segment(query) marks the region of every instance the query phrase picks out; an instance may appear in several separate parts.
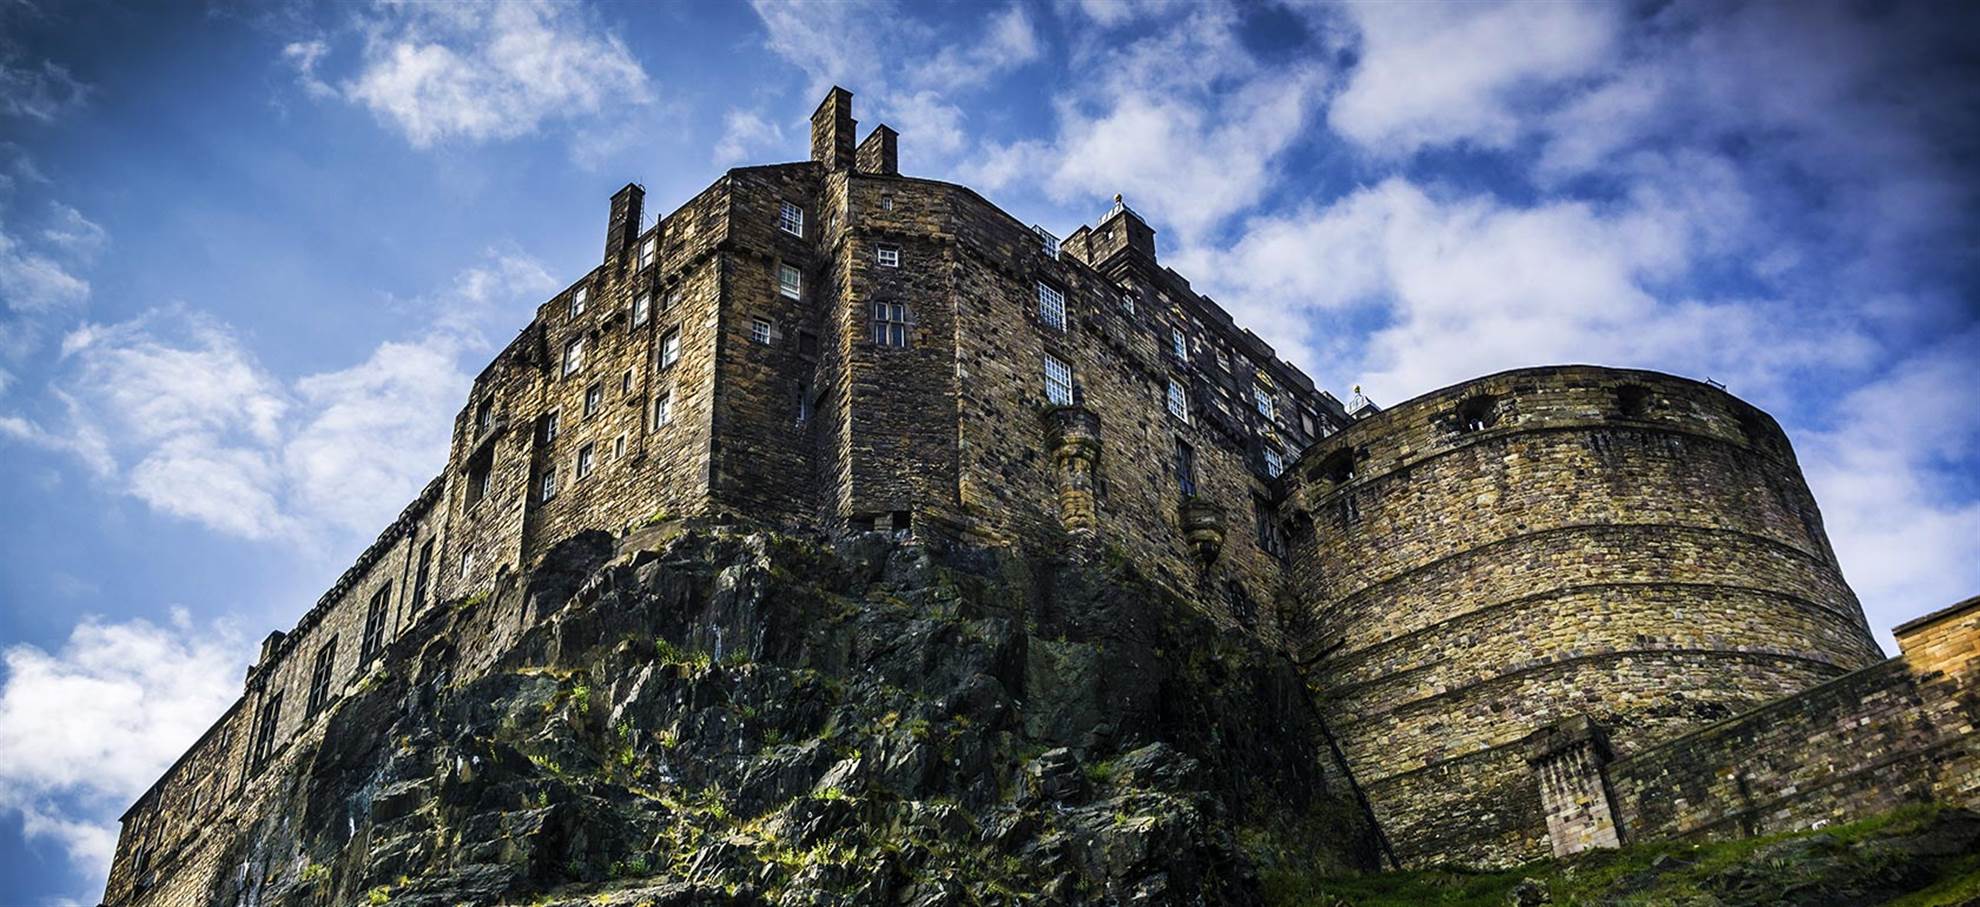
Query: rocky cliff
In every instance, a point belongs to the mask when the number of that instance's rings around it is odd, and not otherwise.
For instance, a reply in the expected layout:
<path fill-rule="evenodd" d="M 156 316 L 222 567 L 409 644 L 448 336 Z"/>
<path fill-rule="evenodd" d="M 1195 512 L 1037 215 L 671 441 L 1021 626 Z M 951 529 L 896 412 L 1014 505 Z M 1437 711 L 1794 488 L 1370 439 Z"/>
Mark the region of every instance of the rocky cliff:
<path fill-rule="evenodd" d="M 393 646 L 386 669 L 334 706 L 323 728 L 273 765 L 235 810 L 208 899 L 215 904 L 773 904 L 1263 903 L 1260 875 L 1349 873 L 1377 866 L 1379 844 L 1295 667 L 1281 655 L 1213 621 L 1100 550 L 1032 554 L 936 549 L 873 533 L 833 546 L 767 534 L 660 526 L 617 541 L 598 533 L 569 540 L 501 597 L 438 609 Z M 468 660 L 459 640 L 484 630 L 507 599 L 522 627 L 493 659 Z"/>

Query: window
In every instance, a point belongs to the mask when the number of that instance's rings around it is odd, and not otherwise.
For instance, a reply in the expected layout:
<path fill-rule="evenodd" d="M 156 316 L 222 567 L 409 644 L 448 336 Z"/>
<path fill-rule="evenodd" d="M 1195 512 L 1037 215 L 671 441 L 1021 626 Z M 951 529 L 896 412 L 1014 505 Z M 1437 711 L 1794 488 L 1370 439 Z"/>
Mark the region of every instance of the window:
<path fill-rule="evenodd" d="M 1180 328 L 1172 327 L 1171 332 L 1171 351 L 1175 359 L 1180 362 L 1187 362 L 1189 355 L 1187 338 Z"/>
<path fill-rule="evenodd" d="M 423 605 L 428 585 L 429 569 L 431 565 L 434 542 L 430 538 L 422 547 L 417 570 L 414 580 L 415 584 L 411 606 L 416 609 Z"/>
<path fill-rule="evenodd" d="M 475 559 L 475 554 L 471 549 L 463 552 L 460 568 L 460 576 L 464 579 L 471 575 L 474 567 Z"/>
<path fill-rule="evenodd" d="M 1194 452 L 1192 446 L 1178 438 L 1176 442 L 1174 468 L 1180 494 L 1185 498 L 1194 497 L 1197 493 Z"/>
<path fill-rule="evenodd" d="M 678 305 L 683 297 L 680 291 L 674 291 L 666 295 L 663 300 L 662 307 L 663 310 L 671 309 Z"/>
<path fill-rule="evenodd" d="M 490 398 L 482 400 L 475 411 L 475 425 L 477 432 L 485 432 L 492 427 L 494 408 L 494 401 Z"/>
<path fill-rule="evenodd" d="M 898 246 L 888 245 L 879 245 L 876 249 L 876 263 L 882 267 L 894 268 L 899 266 L 900 252 Z"/>
<path fill-rule="evenodd" d="M 671 393 L 663 393 L 655 397 L 653 405 L 653 427 L 658 428 L 670 423 L 672 418 L 671 403 Z"/>
<path fill-rule="evenodd" d="M 360 664 L 369 663 L 383 648 L 389 610 L 390 588 L 389 583 L 373 595 L 367 607 L 360 652 Z"/>
<path fill-rule="evenodd" d="M 1046 397 L 1051 404 L 1059 406 L 1069 406 L 1074 402 L 1072 367 L 1049 353 L 1044 356 L 1044 373 Z"/>
<path fill-rule="evenodd" d="M 1467 433 L 1481 431 L 1494 425 L 1497 419 L 1497 401 L 1490 395 L 1481 394 L 1467 398 L 1458 405 L 1456 413 L 1456 421 L 1459 431 Z"/>
<path fill-rule="evenodd" d="M 560 425 L 558 412 L 554 410 L 542 416 L 540 434 L 542 443 L 546 445 L 553 443 L 558 437 Z"/>
<path fill-rule="evenodd" d="M 634 375 L 632 369 L 628 369 L 622 374 L 621 387 L 621 395 L 629 395 L 632 391 L 633 387 Z"/>
<path fill-rule="evenodd" d="M 753 319 L 751 324 L 750 335 L 752 342 L 765 345 L 769 345 L 772 341 L 772 326 L 769 321 L 762 319 Z"/>
<path fill-rule="evenodd" d="M 584 362 L 584 349 L 582 337 L 574 337 L 567 342 L 564 348 L 562 374 L 568 376 L 576 373 L 582 369 Z"/>
<path fill-rule="evenodd" d="M 782 264 L 779 268 L 779 290 L 782 295 L 791 299 L 800 299 L 802 279 L 801 274 L 797 268 L 787 264 Z"/>
<path fill-rule="evenodd" d="M 800 207 L 785 200 L 781 205 L 779 224 L 781 230 L 797 237 L 803 237 L 804 213 Z"/>
<path fill-rule="evenodd" d="M 1171 376 L 1168 380 L 1167 391 L 1167 408 L 1170 414 L 1186 423 L 1189 421 L 1189 414 L 1186 387 L 1177 379 Z"/>
<path fill-rule="evenodd" d="M 874 324 L 874 341 L 877 345 L 885 347 L 903 348 L 907 346 L 908 321 L 906 305 L 887 303 L 877 303 L 875 307 Z"/>
<path fill-rule="evenodd" d="M 594 383 L 586 389 L 583 400 L 582 414 L 586 418 L 594 417 L 602 406 L 602 387 L 598 384 Z"/>
<path fill-rule="evenodd" d="M 313 718 L 328 704 L 334 674 L 336 641 L 334 636 L 317 651 L 311 673 L 309 692 L 306 704 L 306 718 Z"/>
<path fill-rule="evenodd" d="M 1040 319 L 1047 325 L 1062 331 L 1066 329 L 1066 303 L 1062 292 L 1046 283 L 1040 282 L 1037 286 Z"/>
<path fill-rule="evenodd" d="M 634 305 L 632 323 L 635 327 L 643 325 L 650 319 L 652 304 L 652 297 L 650 293 L 642 293 L 637 298 Z"/>
<path fill-rule="evenodd" d="M 1257 412 L 1267 420 L 1276 420 L 1276 400 L 1272 391 L 1262 386 L 1254 385 L 1254 399 Z"/>
<path fill-rule="evenodd" d="M 894 197 L 890 194 L 883 194 L 881 198 L 881 206 L 884 211 L 892 211 L 894 206 Z"/>
<path fill-rule="evenodd" d="M 1277 521 L 1269 504 L 1261 499 L 1253 497 L 1255 526 L 1258 544 L 1261 550 L 1274 558 L 1283 560 L 1286 555 L 1286 540 L 1284 531 Z"/>
<path fill-rule="evenodd" d="M 657 237 L 648 237 L 641 243 L 638 260 L 640 270 L 652 266 L 657 257 Z"/>
<path fill-rule="evenodd" d="M 1137 311 L 1136 297 L 1135 292 L 1131 290 L 1123 291 L 1120 301 L 1120 307 L 1122 312 L 1129 316 L 1134 316 Z"/>
<path fill-rule="evenodd" d="M 1265 472 L 1268 478 L 1276 478 L 1285 470 L 1282 455 L 1276 450 L 1268 447 L 1263 450 L 1263 463 Z"/>
<path fill-rule="evenodd" d="M 487 496 L 492 487 L 492 451 L 470 461 L 467 487 L 465 493 L 467 506 L 471 508 Z"/>
<path fill-rule="evenodd" d="M 585 444 L 578 452 L 576 464 L 576 479 L 582 480 L 590 476 L 595 468 L 595 444 Z"/>
<path fill-rule="evenodd" d="M 553 468 L 545 471 L 539 478 L 539 484 L 540 500 L 546 502 L 555 498 L 558 488 L 556 472 Z"/>
<path fill-rule="evenodd" d="M 807 423 L 812 415 L 812 390 L 809 381 L 802 381 L 799 386 L 797 412 L 797 424 L 801 426 Z"/>
<path fill-rule="evenodd" d="M 627 438 L 623 433 L 614 438 L 613 447 L 613 458 L 616 460 L 621 458 L 625 455 Z"/>
<path fill-rule="evenodd" d="M 680 353 L 680 337 L 678 328 L 667 332 L 661 342 L 659 356 L 658 367 L 663 369 L 669 367 L 678 361 Z"/>
<path fill-rule="evenodd" d="M 1047 257 L 1058 258 L 1060 244 L 1059 239 L 1041 226 L 1033 225 L 1032 230 L 1040 243 L 1041 249 Z"/>
<path fill-rule="evenodd" d="M 250 749 L 251 753 L 250 759 L 253 768 L 260 769 L 272 754 L 274 749 L 274 740 L 279 724 L 282 696 L 281 692 L 275 692 L 266 697 L 261 706 L 255 724 L 254 741 Z"/>
<path fill-rule="evenodd" d="M 579 286 L 569 301 L 569 314 L 572 318 L 585 314 L 588 300 L 588 287 Z"/>

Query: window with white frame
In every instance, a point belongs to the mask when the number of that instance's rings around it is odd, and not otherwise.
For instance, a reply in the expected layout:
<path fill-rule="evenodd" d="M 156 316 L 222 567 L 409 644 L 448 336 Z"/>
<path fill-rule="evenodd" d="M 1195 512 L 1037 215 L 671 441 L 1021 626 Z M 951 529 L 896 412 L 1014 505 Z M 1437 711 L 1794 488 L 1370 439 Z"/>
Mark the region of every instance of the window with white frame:
<path fill-rule="evenodd" d="M 1189 355 L 1189 351 L 1187 337 L 1180 328 L 1172 327 L 1171 332 L 1171 348 L 1172 354 L 1176 360 L 1187 362 Z"/>
<path fill-rule="evenodd" d="M 791 299 L 800 299 L 802 278 L 800 270 L 790 265 L 784 264 L 779 266 L 779 288 L 781 295 Z"/>
<path fill-rule="evenodd" d="M 781 205 L 779 224 L 780 228 L 785 232 L 795 236 L 802 237 L 804 224 L 804 212 L 798 205 L 785 200 Z"/>
<path fill-rule="evenodd" d="M 569 300 L 569 316 L 574 317 L 582 315 L 586 310 L 588 299 L 588 286 L 579 286 Z"/>
<path fill-rule="evenodd" d="M 547 502 L 553 499 L 557 493 L 557 475 L 553 468 L 544 472 L 540 478 L 540 500 Z"/>
<path fill-rule="evenodd" d="M 1134 291 L 1130 290 L 1125 290 L 1122 295 L 1120 302 L 1120 307 L 1123 313 L 1129 316 L 1135 315 L 1137 311 L 1136 295 Z"/>
<path fill-rule="evenodd" d="M 602 406 L 602 387 L 598 384 L 594 383 L 586 389 L 583 400 L 582 414 L 585 418 L 589 418 L 597 414 Z"/>
<path fill-rule="evenodd" d="M 679 304 L 682 298 L 682 293 L 677 290 L 669 293 L 664 297 L 661 308 L 664 310 L 672 309 Z"/>
<path fill-rule="evenodd" d="M 626 450 L 627 442 L 627 435 L 621 434 L 614 438 L 613 447 L 613 458 L 616 460 L 623 458 Z"/>
<path fill-rule="evenodd" d="M 644 269 L 653 265 L 657 257 L 657 237 L 648 237 L 642 242 L 639 253 L 639 269 Z"/>
<path fill-rule="evenodd" d="M 678 361 L 680 354 L 680 337 L 679 328 L 667 332 L 662 339 L 659 352 L 658 367 L 663 369 L 671 366 Z"/>
<path fill-rule="evenodd" d="M 1069 365 L 1052 354 L 1047 353 L 1044 357 L 1044 373 L 1046 397 L 1051 404 L 1059 406 L 1070 406 L 1074 401 L 1073 371 Z"/>
<path fill-rule="evenodd" d="M 900 251 L 898 246 L 890 245 L 878 245 L 876 249 L 876 263 L 882 267 L 899 267 Z"/>
<path fill-rule="evenodd" d="M 573 375 L 583 368 L 585 351 L 582 337 L 574 337 L 567 341 L 564 348 L 562 371 L 563 376 Z"/>
<path fill-rule="evenodd" d="M 753 319 L 751 324 L 750 335 L 752 342 L 760 344 L 767 345 L 772 342 L 772 323 L 763 319 Z"/>
<path fill-rule="evenodd" d="M 1255 385 L 1254 390 L 1255 405 L 1258 413 L 1267 420 L 1273 420 L 1276 416 L 1276 398 L 1271 390 L 1263 386 Z"/>
<path fill-rule="evenodd" d="M 621 394 L 624 395 L 630 394 L 633 388 L 634 374 L 632 369 L 628 369 L 622 374 L 621 387 Z"/>
<path fill-rule="evenodd" d="M 555 442 L 559 432 L 559 415 L 557 411 L 553 410 L 542 417 L 541 439 L 545 445 Z"/>
<path fill-rule="evenodd" d="M 1187 392 L 1183 382 L 1171 376 L 1168 380 L 1167 389 L 1167 408 L 1170 414 L 1186 423 L 1189 421 L 1189 414 Z"/>
<path fill-rule="evenodd" d="M 575 475 L 578 480 L 582 480 L 590 476 L 595 468 L 595 444 L 587 444 L 580 448 L 577 457 Z"/>
<path fill-rule="evenodd" d="M 652 298 L 651 293 L 642 293 L 637 298 L 634 305 L 632 323 L 635 327 L 643 325 L 649 320 L 651 314 Z"/>
<path fill-rule="evenodd" d="M 1266 475 L 1271 478 L 1276 478 L 1283 472 L 1284 468 L 1283 458 L 1277 450 L 1268 447 L 1263 450 L 1263 463 Z"/>
<path fill-rule="evenodd" d="M 1064 294 L 1056 288 L 1041 281 L 1037 286 L 1039 306 L 1039 316 L 1042 322 L 1049 326 L 1062 331 L 1066 328 L 1067 314 Z"/>
<path fill-rule="evenodd" d="M 652 423 L 655 428 L 663 427 L 671 422 L 672 418 L 671 396 L 670 392 L 663 392 L 655 397 L 652 408 Z"/>
<path fill-rule="evenodd" d="M 906 305 L 889 303 L 876 303 L 874 318 L 874 343 L 883 347 L 906 348 L 908 339 L 908 314 Z"/>

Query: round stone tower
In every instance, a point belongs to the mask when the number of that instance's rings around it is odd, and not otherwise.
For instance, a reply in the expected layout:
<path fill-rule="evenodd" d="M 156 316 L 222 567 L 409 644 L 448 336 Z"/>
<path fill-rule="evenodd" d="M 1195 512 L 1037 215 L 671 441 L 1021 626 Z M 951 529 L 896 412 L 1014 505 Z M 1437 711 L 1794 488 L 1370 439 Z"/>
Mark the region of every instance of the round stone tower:
<path fill-rule="evenodd" d="M 1787 440 L 1772 418 L 1715 387 L 1658 373 L 1572 366 L 1511 371 L 1436 391 L 1372 416 L 1310 448 L 1287 475 L 1287 510 L 1296 523 L 1295 590 L 1310 619 L 1308 639 L 1333 727 L 1394 848 L 1404 864 L 1449 860 L 1500 865 L 1548 854 L 1545 819 L 1520 743 L 1535 729 L 1584 715 L 1604 729 L 1620 755 L 1882 659 L 1855 598 L 1845 584 Z"/>

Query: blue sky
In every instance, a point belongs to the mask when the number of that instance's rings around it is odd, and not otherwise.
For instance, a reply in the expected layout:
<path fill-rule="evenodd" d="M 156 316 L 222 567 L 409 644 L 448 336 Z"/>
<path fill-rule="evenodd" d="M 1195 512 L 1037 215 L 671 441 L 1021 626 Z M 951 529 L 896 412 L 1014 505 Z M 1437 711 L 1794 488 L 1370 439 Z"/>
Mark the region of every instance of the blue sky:
<path fill-rule="evenodd" d="M 1339 396 L 1357 384 L 1385 403 L 1498 368 L 1566 361 L 1649 367 L 1716 381 L 1778 415 L 1793 439 L 1849 576 L 1879 628 L 1980 591 L 1980 304 L 1975 298 L 1976 22 L 1953 4 L 1522 3 L 1400 4 L 1095 2 L 644 4 L 100 4 L 18 0 L 0 7 L 0 463 L 0 806 L 0 903 L 95 902 L 119 812 L 232 700 L 258 637 L 292 622 L 443 462 L 449 423 L 472 374 L 544 298 L 598 260 L 610 193 L 638 180 L 661 211 L 682 202 L 727 166 L 804 158 L 807 115 L 831 83 L 854 90 L 861 123 L 899 128 L 903 171 L 969 183 L 1018 216 L 1064 233 L 1104 212 L 1117 191 L 1158 227 L 1161 255 Z"/>

